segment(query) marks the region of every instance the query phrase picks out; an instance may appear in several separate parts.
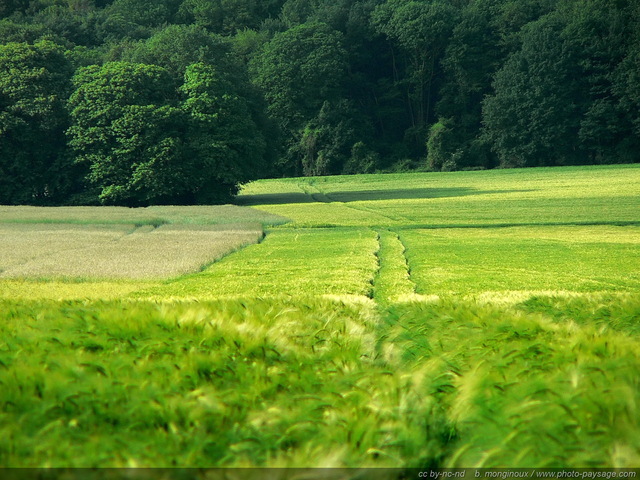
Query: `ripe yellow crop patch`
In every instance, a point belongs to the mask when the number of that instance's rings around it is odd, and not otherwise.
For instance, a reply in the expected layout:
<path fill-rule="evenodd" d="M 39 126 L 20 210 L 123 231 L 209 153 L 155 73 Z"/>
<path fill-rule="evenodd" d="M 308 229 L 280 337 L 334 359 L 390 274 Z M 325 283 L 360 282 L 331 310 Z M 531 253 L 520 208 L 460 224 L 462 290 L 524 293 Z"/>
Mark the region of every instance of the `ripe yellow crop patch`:
<path fill-rule="evenodd" d="M 248 244 L 255 243 L 263 237 L 261 224 L 209 225 L 162 225 L 157 228 L 151 225 L 139 227 L 133 225 L 35 224 L 0 224 L 0 278 L 8 279 L 25 278 L 86 278 L 109 279 L 162 279 L 197 271 L 223 256 Z"/>

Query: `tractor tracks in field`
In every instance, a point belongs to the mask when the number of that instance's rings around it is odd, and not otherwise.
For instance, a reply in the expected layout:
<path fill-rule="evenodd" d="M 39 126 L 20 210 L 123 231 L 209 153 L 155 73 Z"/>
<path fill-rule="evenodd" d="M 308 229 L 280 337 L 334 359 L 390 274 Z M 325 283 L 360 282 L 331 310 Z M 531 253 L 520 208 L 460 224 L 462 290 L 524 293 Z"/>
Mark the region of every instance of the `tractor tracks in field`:
<path fill-rule="evenodd" d="M 396 301 L 417 298 L 417 284 L 412 280 L 411 266 L 406 254 L 406 247 L 398 233 L 390 229 L 378 228 L 373 230 L 377 233 L 378 248 L 375 253 L 378 267 L 372 282 L 372 298 L 382 306 Z"/>
<path fill-rule="evenodd" d="M 410 219 L 400 215 L 393 216 L 380 212 L 380 210 L 366 207 L 362 205 L 355 206 L 345 202 L 337 200 L 331 197 L 331 194 L 325 192 L 313 183 L 309 182 L 304 183 L 299 183 L 298 185 L 305 195 L 309 196 L 314 202 L 323 203 L 331 203 L 338 204 L 343 207 L 349 209 L 359 212 L 363 212 L 386 220 L 394 224 L 410 222 Z"/>
<path fill-rule="evenodd" d="M 367 296 L 382 306 L 401 300 L 419 299 L 417 284 L 412 279 L 410 262 L 406 255 L 407 249 L 399 233 L 387 226 L 369 227 L 369 230 L 376 234 L 377 247 L 374 252 L 377 267 L 370 281 L 371 287 Z M 324 203 L 336 203 L 346 208 L 384 219 L 383 223 L 394 224 L 405 222 L 407 218 L 400 216 L 392 216 L 382 213 L 378 210 L 359 205 L 355 206 L 344 202 L 337 201 L 328 194 L 324 192 L 312 182 L 299 183 L 300 189 L 315 202 Z"/>
<path fill-rule="evenodd" d="M 307 182 L 305 183 L 299 183 L 298 186 L 302 191 L 306 195 L 310 197 L 314 202 L 323 203 L 332 203 L 333 201 L 330 197 L 314 185 L 311 183 Z"/>

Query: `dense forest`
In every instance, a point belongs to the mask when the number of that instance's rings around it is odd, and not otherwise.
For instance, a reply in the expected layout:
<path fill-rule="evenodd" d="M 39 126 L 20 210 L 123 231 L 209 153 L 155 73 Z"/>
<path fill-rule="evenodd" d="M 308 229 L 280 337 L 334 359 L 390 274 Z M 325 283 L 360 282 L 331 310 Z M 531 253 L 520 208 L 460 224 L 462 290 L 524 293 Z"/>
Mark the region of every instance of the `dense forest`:
<path fill-rule="evenodd" d="M 439 171 L 504 167 L 640 162 L 640 3 L 634 0 L 0 0 L 0 204 L 103 204 L 130 205 L 227 202 L 242 183 L 259 177 L 341 174 L 419 169 Z"/>

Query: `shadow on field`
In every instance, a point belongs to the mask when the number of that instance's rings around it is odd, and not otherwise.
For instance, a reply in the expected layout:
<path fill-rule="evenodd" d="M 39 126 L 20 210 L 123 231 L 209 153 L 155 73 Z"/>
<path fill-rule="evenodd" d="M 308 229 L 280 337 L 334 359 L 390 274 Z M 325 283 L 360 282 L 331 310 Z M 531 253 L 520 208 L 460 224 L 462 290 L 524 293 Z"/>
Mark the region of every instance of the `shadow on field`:
<path fill-rule="evenodd" d="M 345 202 L 391 200 L 402 199 L 421 199 L 455 197 L 495 194 L 520 193 L 534 191 L 532 190 L 482 190 L 465 187 L 457 188 L 429 188 L 369 190 L 323 193 L 322 197 L 328 202 Z M 294 192 L 296 193 L 243 195 L 236 198 L 236 204 L 241 206 L 291 204 L 298 203 L 317 203 L 318 195 L 313 195 Z"/>
<path fill-rule="evenodd" d="M 302 192 L 298 193 L 268 194 L 248 195 L 237 196 L 233 204 L 241 206 L 266 205 L 292 204 L 297 203 L 315 203 L 316 201 L 309 195 Z"/>

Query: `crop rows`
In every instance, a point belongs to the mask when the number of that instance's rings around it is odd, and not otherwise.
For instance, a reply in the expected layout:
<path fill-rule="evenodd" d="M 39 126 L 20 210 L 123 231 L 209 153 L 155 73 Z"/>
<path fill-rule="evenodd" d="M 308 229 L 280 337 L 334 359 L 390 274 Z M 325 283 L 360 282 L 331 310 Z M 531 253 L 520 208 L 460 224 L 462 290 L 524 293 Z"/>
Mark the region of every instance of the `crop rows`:
<path fill-rule="evenodd" d="M 375 252 L 377 248 L 376 235 L 372 230 L 362 228 L 318 229 L 273 230 L 260 245 L 249 246 L 236 254 L 222 259 L 200 274 L 183 277 L 149 290 L 139 293 L 137 298 L 151 297 L 157 299 L 165 298 L 274 297 L 312 297 L 325 295 L 371 297 L 373 279 L 377 266 Z"/>

